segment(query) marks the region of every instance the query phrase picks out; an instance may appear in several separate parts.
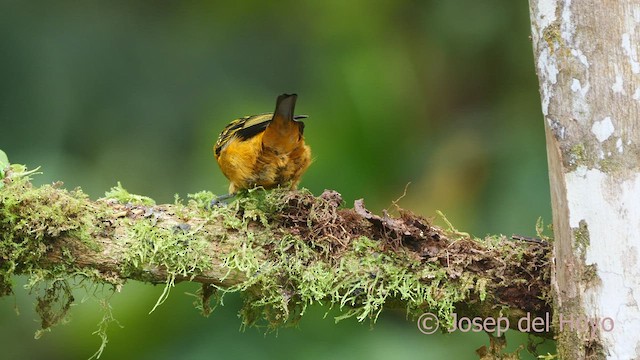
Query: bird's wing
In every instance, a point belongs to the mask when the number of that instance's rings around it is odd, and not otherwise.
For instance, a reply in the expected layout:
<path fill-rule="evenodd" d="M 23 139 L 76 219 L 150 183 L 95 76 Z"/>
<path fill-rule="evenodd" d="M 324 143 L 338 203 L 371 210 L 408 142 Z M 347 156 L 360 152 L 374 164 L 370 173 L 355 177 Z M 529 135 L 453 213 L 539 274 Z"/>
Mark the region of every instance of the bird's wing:
<path fill-rule="evenodd" d="M 263 114 L 247 116 L 232 121 L 225 127 L 219 136 L 214 149 L 216 156 L 219 156 L 220 153 L 234 136 L 240 140 L 247 140 L 264 131 L 271 122 L 273 117 L 273 113 L 266 113 Z M 306 115 L 296 115 L 293 120 L 299 120 L 309 117 Z"/>

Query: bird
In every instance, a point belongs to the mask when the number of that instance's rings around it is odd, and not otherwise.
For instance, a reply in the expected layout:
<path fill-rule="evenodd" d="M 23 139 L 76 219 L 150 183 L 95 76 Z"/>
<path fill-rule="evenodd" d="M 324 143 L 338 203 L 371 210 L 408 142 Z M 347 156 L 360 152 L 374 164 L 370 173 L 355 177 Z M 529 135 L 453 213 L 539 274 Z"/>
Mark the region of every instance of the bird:
<path fill-rule="evenodd" d="M 233 120 L 222 130 L 213 148 L 215 158 L 222 172 L 230 182 L 229 189 L 229 197 L 233 196 L 238 190 L 251 189 L 259 186 L 268 189 L 279 187 L 288 187 L 295 190 L 302 176 L 311 163 L 311 149 L 305 142 L 303 134 L 305 125 L 301 120 L 309 117 L 305 115 L 294 115 L 294 111 L 297 94 L 283 94 L 277 97 L 275 112 L 247 116 Z"/>

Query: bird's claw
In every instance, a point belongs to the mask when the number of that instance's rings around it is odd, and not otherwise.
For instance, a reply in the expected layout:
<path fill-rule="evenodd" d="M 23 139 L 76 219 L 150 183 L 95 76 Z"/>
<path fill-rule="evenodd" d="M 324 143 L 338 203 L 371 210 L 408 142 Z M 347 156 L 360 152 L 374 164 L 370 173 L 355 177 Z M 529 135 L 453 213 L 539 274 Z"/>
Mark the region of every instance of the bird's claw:
<path fill-rule="evenodd" d="M 212 199 L 209 204 L 209 209 L 211 209 L 215 207 L 226 206 L 227 204 L 226 200 L 235 196 L 237 194 L 235 193 L 229 193 L 231 194 L 220 195 L 222 196 L 217 196 Z"/>

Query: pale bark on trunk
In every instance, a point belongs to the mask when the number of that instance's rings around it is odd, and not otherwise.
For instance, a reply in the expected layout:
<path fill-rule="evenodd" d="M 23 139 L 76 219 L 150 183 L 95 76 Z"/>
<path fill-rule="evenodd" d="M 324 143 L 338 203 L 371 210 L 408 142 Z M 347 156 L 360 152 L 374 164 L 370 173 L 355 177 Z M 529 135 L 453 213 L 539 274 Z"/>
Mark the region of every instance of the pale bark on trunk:
<path fill-rule="evenodd" d="M 558 336 L 558 353 L 564 359 L 606 358 L 611 359 L 640 359 L 640 136 L 640 2 L 629 0 L 614 1 L 592 0 L 529 0 L 535 63 L 539 81 L 546 136 L 553 212 L 555 266 L 552 281 L 554 292 L 554 321 Z"/>

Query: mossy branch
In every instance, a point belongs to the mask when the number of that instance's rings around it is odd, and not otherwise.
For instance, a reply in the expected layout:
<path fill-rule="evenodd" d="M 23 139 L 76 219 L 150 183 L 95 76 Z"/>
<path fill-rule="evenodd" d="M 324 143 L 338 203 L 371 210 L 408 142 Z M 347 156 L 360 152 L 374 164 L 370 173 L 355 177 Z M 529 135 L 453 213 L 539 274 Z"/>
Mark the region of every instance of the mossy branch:
<path fill-rule="evenodd" d="M 130 194 L 118 184 L 101 199 L 92 202 L 81 190 L 66 191 L 57 184 L 33 187 L 26 169 L 14 165 L 5 169 L 0 189 L 0 295 L 12 293 L 12 275 L 25 274 L 31 277 L 31 284 L 47 283 L 42 303 L 43 328 L 48 328 L 65 313 L 72 299 L 67 279 L 79 276 L 119 288 L 128 279 L 167 284 L 159 306 L 177 281 L 202 282 L 202 310 L 208 312 L 210 298 L 218 291 L 241 291 L 245 300 L 242 313 L 245 326 L 263 322 L 272 327 L 293 323 L 303 315 L 308 305 L 317 302 L 341 309 L 339 318 L 376 319 L 383 308 L 403 308 L 413 320 L 426 311 L 436 314 L 442 323 L 449 325 L 452 313 L 486 317 L 506 316 L 514 319 L 528 313 L 539 317 L 550 311 L 547 301 L 549 282 L 548 246 L 542 243 L 509 240 L 502 235 L 476 239 L 453 228 L 442 229 L 423 218 L 397 207 L 399 216 L 377 216 L 368 211 L 360 199 L 353 208 L 343 207 L 340 195 L 334 191 L 326 191 L 318 198 L 306 191 L 256 190 L 242 195 L 226 206 L 207 208 L 213 194 L 206 192 L 190 195 L 187 201 L 176 200 L 174 204 L 157 205 L 149 198 Z M 52 303 L 63 300 L 57 312 L 51 310 Z"/>

